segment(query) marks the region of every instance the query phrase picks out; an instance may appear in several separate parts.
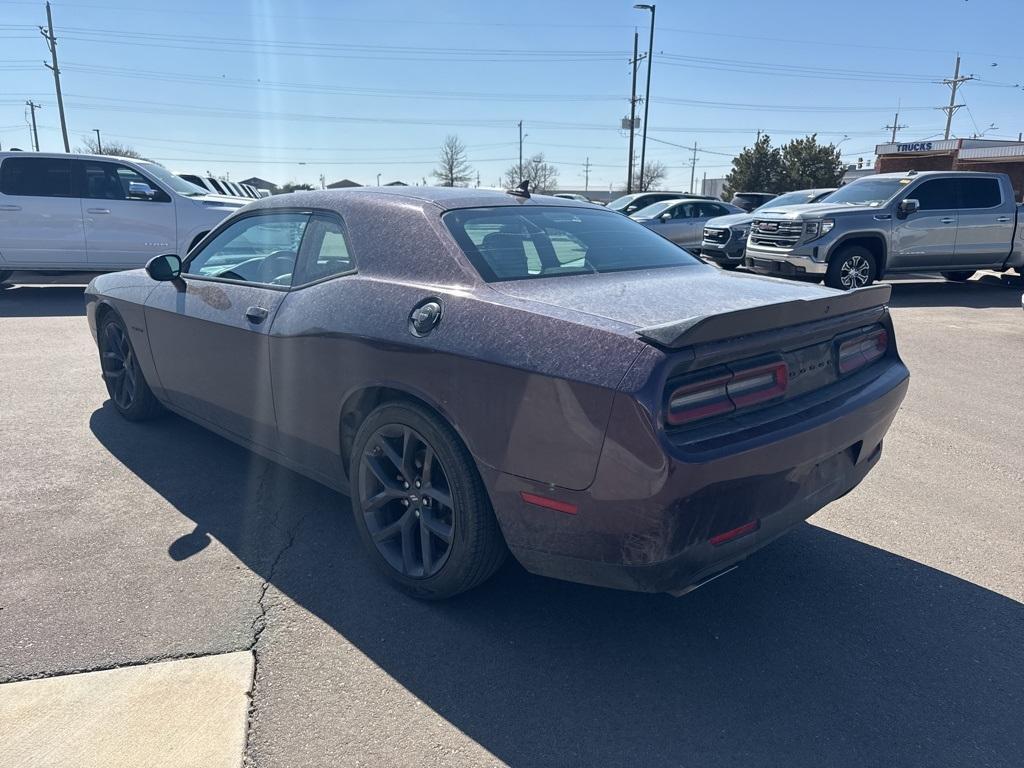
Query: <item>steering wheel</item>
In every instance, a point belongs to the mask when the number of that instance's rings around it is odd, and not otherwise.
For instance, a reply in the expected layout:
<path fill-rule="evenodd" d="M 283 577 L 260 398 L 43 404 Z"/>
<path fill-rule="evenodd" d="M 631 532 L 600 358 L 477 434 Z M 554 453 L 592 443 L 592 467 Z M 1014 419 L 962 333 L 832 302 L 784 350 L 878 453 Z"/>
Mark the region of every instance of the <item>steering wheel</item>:
<path fill-rule="evenodd" d="M 265 257 L 262 261 L 259 268 L 259 282 L 272 283 L 278 278 L 286 274 L 291 274 L 294 270 L 296 259 L 296 253 L 292 251 L 281 250 L 272 253 Z"/>

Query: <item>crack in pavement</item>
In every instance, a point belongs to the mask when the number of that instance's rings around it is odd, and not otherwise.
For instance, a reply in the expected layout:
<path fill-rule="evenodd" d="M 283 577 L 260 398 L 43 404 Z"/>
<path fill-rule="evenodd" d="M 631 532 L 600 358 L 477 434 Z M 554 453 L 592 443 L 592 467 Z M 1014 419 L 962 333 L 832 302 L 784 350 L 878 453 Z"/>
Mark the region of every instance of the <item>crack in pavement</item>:
<path fill-rule="evenodd" d="M 286 541 L 278 550 L 267 571 L 267 575 L 261 586 L 257 600 L 258 612 L 251 624 L 252 639 L 246 649 L 253 653 L 253 666 L 248 695 L 249 702 L 246 720 L 245 738 L 242 756 L 245 765 L 254 765 L 250 756 L 250 748 L 253 722 L 256 712 L 256 699 L 260 661 L 259 642 L 263 633 L 268 625 L 270 607 L 265 600 L 272 584 L 278 567 L 284 556 L 293 547 L 299 531 L 308 514 L 302 513 L 297 519 L 288 532 Z M 261 476 L 256 494 L 258 509 L 263 499 L 263 493 L 269 474 L 276 469 L 271 463 Z M 273 510 L 274 514 L 270 527 L 276 529 L 279 516 L 279 505 L 274 504 Z"/>
<path fill-rule="evenodd" d="M 107 671 L 170 661 L 194 659 L 220 655 L 233 652 L 229 650 L 218 649 L 206 651 L 187 652 L 148 656 L 139 659 L 123 662 L 102 663 L 89 666 L 43 670 L 20 675 L 15 675 L 0 678 L 0 685 L 12 683 L 93 672 Z"/>

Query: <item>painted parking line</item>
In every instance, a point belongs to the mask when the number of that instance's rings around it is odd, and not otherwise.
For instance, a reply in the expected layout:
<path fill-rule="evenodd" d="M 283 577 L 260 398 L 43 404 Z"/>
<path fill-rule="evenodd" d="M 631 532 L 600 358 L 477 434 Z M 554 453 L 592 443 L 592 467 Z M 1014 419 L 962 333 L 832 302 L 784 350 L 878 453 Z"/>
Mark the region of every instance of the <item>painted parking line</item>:
<path fill-rule="evenodd" d="M 247 651 L 0 684 L 0 766 L 7 768 L 38 768 L 56 766 L 119 768 L 123 766 L 234 768 L 241 765 L 253 668 L 253 655 Z"/>

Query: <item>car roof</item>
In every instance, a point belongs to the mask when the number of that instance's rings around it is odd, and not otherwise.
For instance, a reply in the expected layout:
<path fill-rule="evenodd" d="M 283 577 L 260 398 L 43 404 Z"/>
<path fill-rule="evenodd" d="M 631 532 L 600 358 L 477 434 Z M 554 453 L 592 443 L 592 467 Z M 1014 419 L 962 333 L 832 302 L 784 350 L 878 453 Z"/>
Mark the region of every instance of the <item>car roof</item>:
<path fill-rule="evenodd" d="M 906 170 L 906 171 L 893 172 L 873 174 L 861 177 L 860 179 L 854 179 L 850 183 L 864 179 L 891 179 L 914 178 L 922 178 L 936 176 L 947 176 L 951 174 L 959 176 L 973 176 L 996 177 L 1000 175 L 994 172 L 941 170 L 923 171 Z"/>
<path fill-rule="evenodd" d="M 406 207 L 413 201 L 446 211 L 455 209 L 485 207 L 553 205 L 567 207 L 579 207 L 591 211 L 595 210 L 593 205 L 572 199 L 536 194 L 526 198 L 503 191 L 456 187 L 428 187 L 367 187 L 302 191 L 263 199 L 262 207 L 312 207 L 339 210 L 354 204 L 368 205 L 382 209 Z"/>
<path fill-rule="evenodd" d="M 80 160 L 84 159 L 99 160 L 106 160 L 122 162 L 149 164 L 156 164 L 151 161 L 138 158 L 130 158 L 112 155 L 95 154 L 87 153 L 78 154 L 74 153 L 59 153 L 24 151 L 4 151 L 0 153 L 0 159 L 5 159 L 11 157 L 24 157 L 54 159 L 67 159 Z"/>

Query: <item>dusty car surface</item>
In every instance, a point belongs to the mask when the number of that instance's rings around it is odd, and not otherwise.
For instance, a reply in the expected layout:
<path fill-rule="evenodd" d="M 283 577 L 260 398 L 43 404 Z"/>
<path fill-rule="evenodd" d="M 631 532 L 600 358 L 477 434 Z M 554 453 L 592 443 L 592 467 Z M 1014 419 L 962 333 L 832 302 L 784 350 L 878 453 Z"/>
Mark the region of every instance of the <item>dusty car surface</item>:
<path fill-rule="evenodd" d="M 356 525 L 375 563 L 400 586 L 421 597 L 446 597 L 480 584 L 498 568 L 508 550 L 532 573 L 633 590 L 683 592 L 722 572 L 857 485 L 879 459 L 883 439 L 908 386 L 908 373 L 898 355 L 887 305 L 888 285 L 850 292 L 717 270 L 621 214 L 563 199 L 457 188 L 367 189 L 295 193 L 255 202 L 210 233 L 186 258 L 156 257 L 142 270 L 99 276 L 87 288 L 87 311 L 113 407 L 128 419 L 148 418 L 167 408 L 350 496 Z"/>

